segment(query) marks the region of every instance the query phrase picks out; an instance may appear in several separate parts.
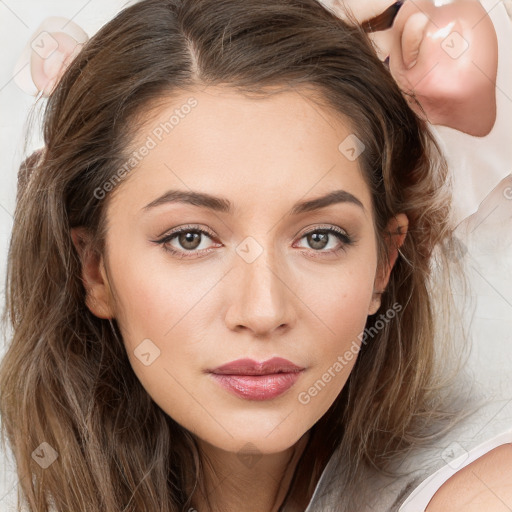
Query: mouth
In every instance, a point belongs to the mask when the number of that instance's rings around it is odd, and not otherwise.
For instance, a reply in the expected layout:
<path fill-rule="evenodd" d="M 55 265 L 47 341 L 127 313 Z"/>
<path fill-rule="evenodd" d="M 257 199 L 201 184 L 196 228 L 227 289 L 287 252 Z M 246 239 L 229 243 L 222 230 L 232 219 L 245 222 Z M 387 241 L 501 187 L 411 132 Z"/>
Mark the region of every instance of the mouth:
<path fill-rule="evenodd" d="M 278 357 L 275 357 L 260 363 L 251 359 L 241 359 L 230 362 L 220 366 L 212 370 L 208 370 L 208 372 L 218 375 L 244 375 L 249 376 L 268 375 L 284 373 L 293 373 L 302 371 L 304 368 L 297 365 L 286 359 Z"/>
<path fill-rule="evenodd" d="M 261 363 L 248 359 L 240 359 L 208 371 L 213 379 L 222 387 L 233 394 L 243 399 L 260 401 L 273 399 L 290 389 L 300 377 L 305 369 L 283 358 L 273 358 Z"/>
<path fill-rule="evenodd" d="M 214 380 L 222 387 L 233 394 L 241 398 L 248 400 L 260 401 L 273 399 L 281 395 L 291 388 L 299 378 L 303 371 L 296 371 L 294 372 L 259 375 L 241 375 L 211 374 Z"/>

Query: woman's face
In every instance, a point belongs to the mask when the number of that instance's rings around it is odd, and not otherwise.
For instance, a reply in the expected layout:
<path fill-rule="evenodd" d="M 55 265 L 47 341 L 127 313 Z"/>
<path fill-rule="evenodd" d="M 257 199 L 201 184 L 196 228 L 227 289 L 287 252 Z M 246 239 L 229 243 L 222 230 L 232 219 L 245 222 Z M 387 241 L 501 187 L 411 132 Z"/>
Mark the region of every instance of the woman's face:
<path fill-rule="evenodd" d="M 89 308 L 100 317 L 116 317 L 133 370 L 153 400 L 173 419 L 201 439 L 224 450 L 236 452 L 249 442 L 262 454 L 287 450 L 326 412 L 343 387 L 352 368 L 368 314 L 373 314 L 380 305 L 371 299 L 375 285 L 379 292 L 387 281 L 377 280 L 377 252 L 370 194 L 359 169 L 358 155 L 362 149 L 347 126 L 298 92 L 285 92 L 263 99 L 251 99 L 226 88 L 213 88 L 181 94 L 148 116 L 133 145 L 141 160 L 118 187 L 107 210 L 107 254 L 95 283 L 91 278 Z M 241 358 L 262 362 L 276 357 L 288 360 L 301 370 L 293 373 L 288 368 L 277 378 L 280 364 L 266 369 L 267 375 L 249 375 L 247 367 L 227 371 L 231 376 L 210 373 L 216 368 Z M 176 229 L 184 229 L 181 235 L 170 236 Z"/>

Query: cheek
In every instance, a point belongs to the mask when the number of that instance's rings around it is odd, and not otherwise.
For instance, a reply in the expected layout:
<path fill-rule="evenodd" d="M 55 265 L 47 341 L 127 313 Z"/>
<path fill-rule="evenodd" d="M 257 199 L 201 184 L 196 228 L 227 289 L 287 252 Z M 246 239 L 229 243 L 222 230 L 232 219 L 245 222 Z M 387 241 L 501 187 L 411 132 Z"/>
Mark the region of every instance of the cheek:
<path fill-rule="evenodd" d="M 113 253 L 111 259 L 111 277 L 115 285 L 116 317 L 131 366 L 142 385 L 155 402 L 172 417 L 193 432 L 195 423 L 201 423 L 201 407 L 191 407 L 191 392 L 197 387 L 196 379 L 201 376 L 200 354 L 203 349 L 201 341 L 204 337 L 197 320 L 205 315 L 206 295 L 218 280 L 206 275 L 199 279 L 198 271 L 184 265 L 181 270 L 167 262 L 164 256 L 153 257 L 160 249 L 131 251 L 129 258 L 117 258 Z"/>
<path fill-rule="evenodd" d="M 184 263 L 180 267 L 159 247 L 149 247 L 133 243 L 129 252 L 111 250 L 111 278 L 115 285 L 115 315 L 130 362 L 137 376 L 150 395 L 158 402 L 161 396 L 166 400 L 166 411 L 177 410 L 181 386 L 194 390 L 194 378 L 200 377 L 204 366 L 203 360 L 208 351 L 205 345 L 208 339 L 216 338 L 211 321 L 217 310 L 222 273 L 207 265 Z M 190 397 L 185 394 L 182 399 L 187 401 Z"/>
<path fill-rule="evenodd" d="M 335 330 L 337 335 L 343 335 L 346 329 L 347 322 L 359 324 L 366 316 L 373 289 L 374 273 L 348 270 L 333 273 L 322 281 L 311 281 L 307 290 L 304 290 L 303 295 L 315 310 L 321 312 L 321 319 Z"/>
<path fill-rule="evenodd" d="M 324 265 L 317 263 L 310 263 L 299 269 L 297 282 L 301 282 L 294 290 L 304 304 L 317 318 L 321 325 L 318 325 L 318 331 L 325 335 L 320 337 L 327 344 L 326 348 L 338 346 L 356 331 L 364 328 L 373 294 L 377 263 L 376 246 L 370 242 L 372 234 L 366 234 L 359 240 L 358 245 L 351 248 L 333 265 Z"/>
<path fill-rule="evenodd" d="M 298 391 L 297 401 L 308 408 L 308 413 L 320 418 L 334 401 L 342 389 L 356 361 L 367 319 L 369 307 L 373 293 L 374 272 L 360 267 L 352 272 L 340 272 L 323 283 L 330 285 L 323 291 L 318 287 L 310 290 L 308 305 L 312 304 L 311 308 L 317 315 L 320 323 L 313 334 L 314 346 L 308 347 L 311 355 L 312 369 L 309 376 Z"/>
<path fill-rule="evenodd" d="M 167 258 L 163 249 L 156 247 L 141 247 L 137 249 L 132 246 L 128 257 L 124 258 L 114 252 L 111 258 L 112 280 L 115 284 L 116 317 L 123 333 L 127 347 L 133 348 L 145 338 L 153 338 L 161 343 L 171 339 L 176 332 L 190 326 L 190 319 L 196 310 L 201 310 L 202 299 L 218 280 L 207 273 L 205 267 L 199 268 L 185 263 L 181 268 Z"/>

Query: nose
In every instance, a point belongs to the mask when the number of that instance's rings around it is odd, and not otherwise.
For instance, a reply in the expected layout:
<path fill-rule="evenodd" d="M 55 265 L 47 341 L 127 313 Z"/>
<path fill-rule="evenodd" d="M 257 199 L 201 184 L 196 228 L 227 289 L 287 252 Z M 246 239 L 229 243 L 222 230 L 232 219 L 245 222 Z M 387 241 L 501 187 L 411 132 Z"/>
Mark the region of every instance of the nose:
<path fill-rule="evenodd" d="M 234 270 L 231 274 L 229 285 L 233 292 L 229 294 L 230 303 L 226 313 L 225 321 L 230 330 L 248 330 L 255 336 L 259 338 L 272 336 L 277 330 L 285 332 L 291 328 L 295 318 L 293 286 L 282 262 L 278 262 L 265 248 L 254 261 L 250 262 L 237 255 Z"/>

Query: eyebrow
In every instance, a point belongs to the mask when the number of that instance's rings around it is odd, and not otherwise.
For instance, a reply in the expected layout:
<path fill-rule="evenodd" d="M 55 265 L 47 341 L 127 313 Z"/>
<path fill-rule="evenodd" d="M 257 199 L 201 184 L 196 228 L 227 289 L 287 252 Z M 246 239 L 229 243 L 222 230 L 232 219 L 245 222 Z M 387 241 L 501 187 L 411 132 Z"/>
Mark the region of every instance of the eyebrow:
<path fill-rule="evenodd" d="M 208 209 L 222 213 L 233 214 L 234 210 L 233 204 L 226 198 L 214 196 L 209 194 L 195 191 L 169 190 L 159 197 L 142 208 L 143 211 L 147 211 L 164 204 L 173 203 L 183 203 Z M 295 204 L 288 213 L 290 215 L 297 215 L 318 210 L 334 204 L 345 203 L 354 204 L 365 210 L 364 206 L 360 200 L 352 194 L 344 190 L 335 190 L 323 196 L 309 200 L 300 201 Z"/>

